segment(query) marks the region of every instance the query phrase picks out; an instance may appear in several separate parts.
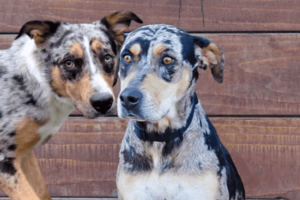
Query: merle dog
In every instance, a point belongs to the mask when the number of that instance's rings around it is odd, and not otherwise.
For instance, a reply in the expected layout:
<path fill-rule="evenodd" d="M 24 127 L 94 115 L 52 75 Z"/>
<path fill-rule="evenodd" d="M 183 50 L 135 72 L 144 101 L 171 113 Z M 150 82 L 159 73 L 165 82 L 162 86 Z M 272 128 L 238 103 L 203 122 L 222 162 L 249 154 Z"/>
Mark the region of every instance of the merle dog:
<path fill-rule="evenodd" d="M 127 11 L 114 13 L 92 24 L 71 24 L 59 22 L 43 21 L 31 21 L 24 25 L 9 49 L 0 51 L 0 185 L 12 200 L 47 200 L 51 198 L 45 184 L 32 149 L 43 144 L 58 131 L 71 112 L 76 106 L 86 118 L 95 118 L 110 111 L 114 103 L 114 98 L 112 90 L 119 52 L 124 39 L 123 34 L 125 30 L 130 24 L 131 20 L 142 22 L 135 14 Z"/>
<path fill-rule="evenodd" d="M 215 44 L 202 37 L 193 36 L 178 28 L 168 25 L 149 25 L 141 28 L 127 35 L 120 54 L 120 68 L 119 75 L 121 79 L 121 90 L 118 103 L 118 117 L 130 119 L 121 147 L 119 155 L 119 165 L 117 175 L 117 186 L 119 199 L 124 200 L 217 200 L 241 200 L 245 198 L 243 185 L 236 168 L 228 152 L 219 139 L 215 129 L 205 113 L 195 93 L 195 88 L 198 75 L 197 68 L 210 69 L 215 80 L 220 83 L 223 79 L 224 57 L 222 50 Z"/>

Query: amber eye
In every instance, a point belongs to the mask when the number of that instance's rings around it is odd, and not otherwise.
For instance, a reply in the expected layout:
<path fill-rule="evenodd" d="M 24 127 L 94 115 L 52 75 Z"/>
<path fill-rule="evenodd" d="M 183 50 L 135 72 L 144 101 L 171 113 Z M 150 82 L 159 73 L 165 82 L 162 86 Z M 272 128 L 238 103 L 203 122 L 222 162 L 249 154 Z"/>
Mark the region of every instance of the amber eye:
<path fill-rule="evenodd" d="M 109 55 L 105 55 L 105 62 L 107 63 L 111 62 L 112 58 L 113 57 Z"/>
<path fill-rule="evenodd" d="M 131 62 L 131 56 L 129 55 L 124 55 L 123 57 L 124 61 L 128 63 Z"/>
<path fill-rule="evenodd" d="M 174 60 L 174 59 L 168 56 L 164 57 L 162 61 L 164 63 L 162 64 L 168 65 L 172 64 Z"/>
<path fill-rule="evenodd" d="M 70 68 L 74 68 L 75 66 L 74 62 L 70 60 L 68 60 L 64 62 L 65 67 Z"/>

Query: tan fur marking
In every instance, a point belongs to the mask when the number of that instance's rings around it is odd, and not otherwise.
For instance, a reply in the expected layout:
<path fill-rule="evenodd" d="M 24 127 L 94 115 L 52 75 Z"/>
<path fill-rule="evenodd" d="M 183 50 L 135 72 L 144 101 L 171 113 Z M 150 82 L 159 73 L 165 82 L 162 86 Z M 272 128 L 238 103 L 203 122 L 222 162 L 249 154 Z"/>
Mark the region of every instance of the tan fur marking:
<path fill-rule="evenodd" d="M 136 175 L 124 173 L 123 171 L 120 171 L 119 176 L 117 180 L 117 187 L 120 194 L 123 200 L 130 200 L 139 199 L 140 196 L 146 197 L 146 194 L 153 194 L 153 196 L 147 196 L 152 197 L 156 195 L 160 194 L 158 198 L 162 199 L 165 198 L 167 199 L 172 197 L 176 199 L 180 199 L 173 196 L 174 191 L 180 186 L 181 190 L 177 195 L 181 197 L 184 196 L 194 197 L 191 199 L 197 199 L 216 200 L 219 187 L 217 174 L 211 173 L 210 172 L 200 175 L 195 176 L 181 175 L 176 174 L 172 173 L 168 173 L 163 175 L 159 175 L 154 169 L 151 173 L 145 173 Z M 156 192 L 156 191 L 164 190 L 166 192 Z M 194 187 L 193 191 L 190 190 Z M 165 195 L 167 196 L 160 196 Z"/>
<path fill-rule="evenodd" d="M 40 123 L 30 118 L 25 118 L 17 125 L 16 134 L 16 140 L 17 148 L 15 154 L 14 166 L 16 170 L 16 174 L 8 180 L 7 180 L 5 185 L 1 185 L 3 189 L 6 193 L 12 200 L 51 200 L 50 196 L 43 178 L 40 171 L 35 157 L 32 151 L 33 148 L 41 138 L 37 131 L 42 126 L 47 122 Z"/>
<path fill-rule="evenodd" d="M 16 152 L 15 150 L 16 155 L 20 154 L 29 149 L 32 149 L 41 138 L 40 134 L 38 134 L 38 129 L 46 123 L 46 122 L 41 123 L 36 121 L 33 119 L 29 118 L 25 118 L 24 120 L 20 122 L 16 131 L 16 139 L 17 147 Z"/>
<path fill-rule="evenodd" d="M 45 41 L 46 40 L 42 37 L 40 36 L 44 34 L 40 31 L 41 30 L 35 29 L 31 31 L 30 34 L 34 39 L 36 44 L 38 45 L 44 43 Z"/>
<path fill-rule="evenodd" d="M 88 102 L 90 94 L 93 92 L 93 88 L 92 88 L 90 83 L 91 81 L 89 76 L 86 72 L 83 77 L 78 81 L 74 83 L 67 83 L 66 86 L 66 91 L 68 95 L 72 97 L 73 100 L 83 102 Z"/>
<path fill-rule="evenodd" d="M 63 97 L 70 97 L 68 93 L 67 95 L 66 88 L 66 83 L 62 80 L 60 75 L 60 71 L 58 67 L 59 66 L 54 66 L 56 67 L 53 67 L 51 74 L 51 80 L 52 78 L 51 85 L 51 86 L 56 93 Z"/>
<path fill-rule="evenodd" d="M 104 79 L 106 83 L 107 83 L 111 90 L 113 90 L 114 75 L 109 76 L 105 75 L 107 74 L 101 73 L 101 75 Z"/>
<path fill-rule="evenodd" d="M 129 74 L 125 79 L 121 81 L 121 91 L 128 86 L 128 85 L 134 76 L 135 76 L 136 72 L 133 72 Z"/>
<path fill-rule="evenodd" d="M 153 54 L 155 55 L 159 55 L 165 51 L 167 47 L 162 43 L 157 43 L 159 44 L 155 44 L 155 46 L 153 48 Z"/>
<path fill-rule="evenodd" d="M 163 130 L 164 132 L 167 128 L 168 127 L 170 126 L 171 120 L 167 117 L 165 117 L 163 118 L 157 122 L 157 130 L 158 132 L 162 132 L 163 134 Z"/>
<path fill-rule="evenodd" d="M 83 49 L 81 45 L 77 43 L 75 43 L 71 48 L 71 53 L 74 57 L 75 55 L 75 58 L 82 58 L 84 54 L 84 53 Z"/>
<path fill-rule="evenodd" d="M 94 40 L 91 45 L 92 49 L 96 52 L 100 51 L 99 50 L 99 49 L 103 48 L 101 49 L 105 48 L 105 46 L 102 42 L 98 40 Z"/>
<path fill-rule="evenodd" d="M 208 67 L 212 65 L 210 64 L 216 65 L 220 65 L 222 57 L 222 53 L 221 50 L 214 44 L 212 43 L 206 47 L 201 49 L 201 53 L 203 57 L 204 64 L 208 66 Z"/>
<path fill-rule="evenodd" d="M 154 99 L 160 104 L 164 100 L 174 96 L 179 97 L 182 95 L 187 88 L 189 84 L 189 73 L 187 69 L 184 69 L 182 75 L 181 79 L 176 83 L 169 83 L 163 80 L 155 75 L 151 74 L 147 74 L 142 84 L 141 88 L 143 91 L 147 91 L 152 97 Z"/>
<path fill-rule="evenodd" d="M 15 175 L 11 180 L 15 179 L 15 181 L 10 181 L 6 184 L 1 187 L 9 197 L 13 200 L 51 200 L 51 198 L 41 173 L 36 159 L 32 151 L 33 150 L 27 150 L 23 152 L 18 154 L 17 154 L 14 162 L 14 166 L 17 171 Z"/>
<path fill-rule="evenodd" d="M 142 49 L 141 48 L 140 44 L 136 43 L 137 44 L 133 44 L 130 48 L 129 50 L 134 56 L 138 56 L 141 52 Z"/>

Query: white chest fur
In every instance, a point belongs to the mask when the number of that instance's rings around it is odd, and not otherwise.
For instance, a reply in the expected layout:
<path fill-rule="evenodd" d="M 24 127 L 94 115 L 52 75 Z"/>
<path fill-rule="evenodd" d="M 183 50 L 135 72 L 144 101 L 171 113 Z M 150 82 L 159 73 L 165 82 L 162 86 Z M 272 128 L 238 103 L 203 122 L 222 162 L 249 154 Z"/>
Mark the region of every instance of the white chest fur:
<path fill-rule="evenodd" d="M 195 176 L 181 175 L 172 173 L 168 173 L 163 175 L 159 175 L 158 173 L 154 172 L 135 175 L 131 174 L 127 174 L 121 171 L 118 178 L 117 184 L 119 195 L 124 200 L 188 200 L 216 200 L 218 193 L 219 183 L 217 175 L 209 172 L 205 174 Z"/>
<path fill-rule="evenodd" d="M 58 132 L 58 131 L 71 112 L 75 109 L 74 105 L 71 99 L 69 98 L 59 98 L 52 94 L 49 103 L 49 118 L 46 124 L 39 128 L 38 132 L 41 136 L 41 138 L 39 142 L 34 147 L 38 147 L 42 145 L 46 139 Z"/>

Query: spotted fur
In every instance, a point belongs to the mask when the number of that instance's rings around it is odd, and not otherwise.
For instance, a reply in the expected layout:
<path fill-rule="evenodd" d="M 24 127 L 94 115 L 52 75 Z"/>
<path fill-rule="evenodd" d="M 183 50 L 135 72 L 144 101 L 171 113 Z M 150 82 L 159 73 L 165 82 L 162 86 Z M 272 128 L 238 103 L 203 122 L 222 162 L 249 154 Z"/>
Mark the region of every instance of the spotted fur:
<path fill-rule="evenodd" d="M 138 138 L 135 132 L 135 122 L 151 133 L 165 134 L 167 128 L 178 129 L 184 126 L 191 110 L 191 99 L 195 91 L 196 82 L 198 77 L 197 67 L 204 69 L 210 68 L 215 81 L 221 83 L 223 79 L 224 57 L 222 50 L 215 44 L 205 38 L 192 36 L 186 32 L 173 26 L 161 24 L 145 26 L 127 35 L 120 53 L 120 67 L 121 89 L 118 102 L 118 117 L 131 119 L 128 124 L 124 138 L 121 145 L 117 178 L 118 195 L 120 200 L 148 200 L 152 199 L 163 200 L 201 199 L 206 200 L 241 200 L 245 199 L 243 184 L 228 152 L 219 139 L 215 129 L 209 120 L 202 107 L 200 101 L 196 106 L 191 124 L 182 136 L 169 141 L 160 142 L 152 141 L 144 141 Z M 166 65 L 162 60 L 167 57 L 172 59 Z M 128 91 L 134 91 L 128 99 Z"/>
<path fill-rule="evenodd" d="M 70 24 L 61 22 L 41 21 L 31 21 L 24 25 L 9 49 L 0 51 L 0 183 L 1 187 L 12 199 L 39 200 L 51 199 L 31 149 L 45 143 L 58 131 L 73 109 L 78 108 L 86 118 L 95 118 L 104 114 L 113 108 L 114 98 L 112 89 L 115 77 L 115 72 L 117 68 L 117 59 L 123 40 L 123 33 L 129 25 L 131 20 L 142 22 L 136 15 L 128 11 L 117 12 L 91 24 Z M 92 45 L 95 40 L 101 42 L 102 46 L 96 49 Z M 109 100 L 104 111 L 104 104 L 100 101 L 102 97 Z"/>

